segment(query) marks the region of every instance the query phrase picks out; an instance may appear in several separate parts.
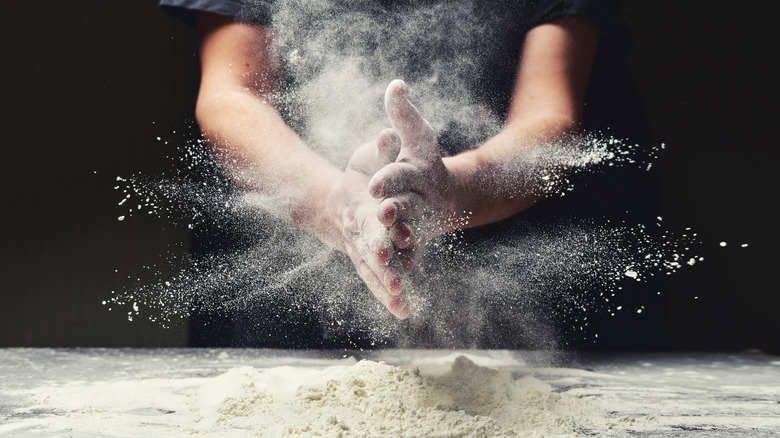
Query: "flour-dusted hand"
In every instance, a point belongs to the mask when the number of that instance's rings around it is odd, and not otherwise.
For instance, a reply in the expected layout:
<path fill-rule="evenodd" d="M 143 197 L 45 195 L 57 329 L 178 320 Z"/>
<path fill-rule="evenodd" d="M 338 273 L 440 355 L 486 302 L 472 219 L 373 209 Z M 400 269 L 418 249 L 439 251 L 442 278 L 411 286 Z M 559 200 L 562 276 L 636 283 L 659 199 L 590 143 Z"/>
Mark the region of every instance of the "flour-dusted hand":
<path fill-rule="evenodd" d="M 407 317 L 410 308 L 404 291 L 406 275 L 431 237 L 451 230 L 494 223 L 519 213 L 538 201 L 539 195 L 527 189 L 535 182 L 522 172 L 528 155 L 533 155 L 540 144 L 554 142 L 579 129 L 582 118 L 582 106 L 598 41 L 598 31 L 586 17 L 570 16 L 537 26 L 527 33 L 504 129 L 480 145 L 465 145 L 466 152 L 442 158 L 437 148 L 435 132 L 407 98 L 407 87 L 401 80 L 390 83 L 386 93 L 386 109 L 394 129 L 384 131 L 377 142 L 356 151 L 345 173 L 307 146 L 271 103 L 282 87 L 279 37 L 273 29 L 215 14 L 198 13 L 201 79 L 195 115 L 204 136 L 240 187 L 276 200 L 270 211 L 337 250 L 346 252 L 373 293 L 398 317 Z"/>
<path fill-rule="evenodd" d="M 369 190 L 372 196 L 382 200 L 377 213 L 380 222 L 390 228 L 391 239 L 408 269 L 413 267 L 415 259 L 420 255 L 425 244 L 431 238 L 453 228 L 453 205 L 449 200 L 452 188 L 452 179 L 442 160 L 434 130 L 407 98 L 408 88 L 402 80 L 395 80 L 389 84 L 385 97 L 386 112 L 401 142 L 401 148 L 396 160 L 376 172 L 369 184 Z"/>
<path fill-rule="evenodd" d="M 395 160 L 400 150 L 400 141 L 394 130 L 386 129 L 380 135 L 376 141 L 360 147 L 352 156 L 344 174 L 343 191 L 344 210 L 343 217 L 343 236 L 346 252 L 352 261 L 359 275 L 379 301 L 383 304 L 397 317 L 406 318 L 409 314 L 409 305 L 404 287 L 407 282 L 404 264 L 393 246 L 390 235 L 390 230 L 379 219 L 376 213 L 381 201 L 371 196 L 368 189 L 369 180 L 379 169 Z"/>

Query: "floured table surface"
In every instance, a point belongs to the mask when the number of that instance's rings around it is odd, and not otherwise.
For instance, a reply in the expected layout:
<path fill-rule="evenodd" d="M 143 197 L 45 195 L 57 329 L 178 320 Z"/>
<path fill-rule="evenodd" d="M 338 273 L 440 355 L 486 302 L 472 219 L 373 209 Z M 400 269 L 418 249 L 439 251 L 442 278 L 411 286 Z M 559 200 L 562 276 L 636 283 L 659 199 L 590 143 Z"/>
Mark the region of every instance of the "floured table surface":
<path fill-rule="evenodd" d="M 649 353 L 581 355 L 558 354 L 553 357 L 538 352 L 423 350 L 325 351 L 157 349 L 0 349 L 0 437 L 246 436 L 723 436 L 780 436 L 780 358 L 760 353 L 665 354 Z"/>

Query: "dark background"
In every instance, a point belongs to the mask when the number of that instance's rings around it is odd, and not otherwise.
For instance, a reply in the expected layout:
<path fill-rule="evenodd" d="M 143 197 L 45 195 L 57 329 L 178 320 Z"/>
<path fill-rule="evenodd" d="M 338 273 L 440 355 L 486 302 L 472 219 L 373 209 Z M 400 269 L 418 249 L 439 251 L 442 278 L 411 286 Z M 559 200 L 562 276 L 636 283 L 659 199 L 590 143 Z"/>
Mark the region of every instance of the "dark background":
<path fill-rule="evenodd" d="M 124 195 L 114 190 L 116 177 L 140 173 L 154 175 L 167 170 L 190 129 L 198 78 L 194 31 L 159 11 L 154 0 L 128 2 L 91 0 L 78 2 L 1 2 L 0 11 L 2 46 L 0 53 L 0 146 L 0 218 L 0 296 L 0 346 L 53 346 L 155 347 L 186 345 L 188 327 L 186 319 L 166 329 L 141 317 L 129 322 L 126 308 L 110 310 L 100 303 L 112 293 L 148 278 L 163 256 L 186 252 L 187 231 L 152 217 L 136 216 L 122 223 L 116 220 L 128 210 L 116 204 Z M 657 164 L 661 190 L 661 212 L 665 226 L 677 231 L 691 226 L 704 242 L 699 252 L 706 260 L 665 279 L 663 299 L 649 304 L 644 316 L 620 315 L 601 324 L 602 347 L 675 350 L 741 350 L 753 348 L 780 353 L 777 311 L 780 307 L 780 290 L 774 277 L 778 257 L 776 153 L 778 133 L 778 48 L 780 3 L 773 0 L 744 2 L 712 2 L 705 8 L 695 0 L 631 1 L 626 2 L 626 17 L 634 37 L 630 66 L 641 92 L 656 139 L 668 145 Z M 649 342 L 655 329 L 667 333 L 661 342 Z M 626 322 L 636 332 L 622 330 Z"/>

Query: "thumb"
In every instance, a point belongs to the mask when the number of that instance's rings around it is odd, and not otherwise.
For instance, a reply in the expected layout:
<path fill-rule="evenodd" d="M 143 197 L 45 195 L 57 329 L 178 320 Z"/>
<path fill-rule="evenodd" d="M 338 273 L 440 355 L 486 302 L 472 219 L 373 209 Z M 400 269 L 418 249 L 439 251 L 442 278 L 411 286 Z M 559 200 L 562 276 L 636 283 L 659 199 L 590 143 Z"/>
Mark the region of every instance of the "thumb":
<path fill-rule="evenodd" d="M 385 108 L 391 123 L 401 140 L 401 151 L 398 158 L 415 157 L 425 159 L 438 158 L 440 154 L 437 147 L 435 131 L 432 127 L 422 116 L 417 109 L 407 98 L 408 88 L 404 81 L 396 79 L 389 84 L 385 96 Z"/>

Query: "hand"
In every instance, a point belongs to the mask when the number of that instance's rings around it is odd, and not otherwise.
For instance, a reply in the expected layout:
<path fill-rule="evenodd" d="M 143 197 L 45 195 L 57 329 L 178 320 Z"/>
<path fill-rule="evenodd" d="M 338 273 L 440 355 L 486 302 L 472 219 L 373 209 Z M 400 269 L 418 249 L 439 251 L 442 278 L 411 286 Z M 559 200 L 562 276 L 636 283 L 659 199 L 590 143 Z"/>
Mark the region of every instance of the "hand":
<path fill-rule="evenodd" d="M 376 141 L 358 148 L 352 156 L 344 173 L 342 191 L 344 206 L 342 234 L 346 248 L 346 252 L 352 261 L 359 275 L 378 300 L 383 304 L 396 316 L 403 319 L 409 315 L 409 306 L 404 290 L 406 274 L 412 268 L 404 269 L 404 263 L 394 249 L 388 228 L 380 222 L 377 216 L 377 209 L 381 201 L 371 196 L 368 190 L 368 182 L 372 175 L 384 166 L 394 161 L 400 151 L 400 141 L 393 130 L 387 129 L 382 132 Z"/>
<path fill-rule="evenodd" d="M 428 240 L 453 228 L 453 221 L 457 220 L 450 201 L 453 179 L 444 164 L 438 148 L 435 131 L 407 98 L 407 86 L 402 80 L 395 80 L 389 84 L 385 97 L 386 111 L 401 145 L 397 159 L 378 170 L 369 182 L 369 191 L 372 196 L 382 200 L 377 211 L 379 222 L 390 229 L 390 239 L 407 269 L 411 270 Z"/>

